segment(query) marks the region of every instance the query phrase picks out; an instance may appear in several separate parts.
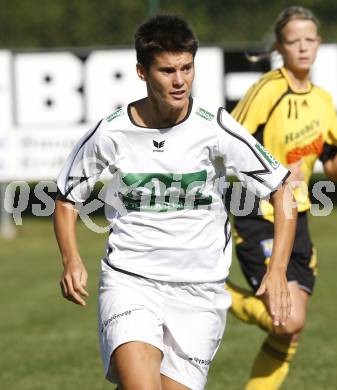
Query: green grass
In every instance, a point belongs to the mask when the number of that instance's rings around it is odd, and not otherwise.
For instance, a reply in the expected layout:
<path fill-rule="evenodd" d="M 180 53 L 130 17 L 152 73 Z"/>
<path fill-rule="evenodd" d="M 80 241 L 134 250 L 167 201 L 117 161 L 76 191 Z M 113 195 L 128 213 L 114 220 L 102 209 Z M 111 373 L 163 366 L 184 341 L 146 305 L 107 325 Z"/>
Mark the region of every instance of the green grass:
<path fill-rule="evenodd" d="M 337 335 L 336 331 L 337 321 L 336 297 L 337 293 L 336 273 L 337 269 L 337 244 L 336 240 L 337 220 L 337 208 L 329 217 L 310 217 L 311 236 L 318 252 L 318 260 L 319 274 L 316 282 L 314 295 L 310 298 L 306 325 L 301 337 L 297 354 L 292 364 L 290 373 L 282 389 L 295 390 L 335 390 L 337 386 L 337 373 L 336 369 L 337 353 Z M 259 348 L 265 337 L 265 333 L 253 325 L 244 324 L 229 315 L 225 334 L 221 346 L 211 369 L 207 389 L 212 390 L 242 390 L 249 374 L 251 365 Z M 240 272 L 237 262 L 234 258 L 231 270 L 231 278 L 243 286 L 247 286 Z"/>
<path fill-rule="evenodd" d="M 27 218 L 17 230 L 17 238 L 11 242 L 0 239 L 0 273 L 1 277 L 0 292 L 0 389 L 9 390 L 101 390 L 114 388 L 103 377 L 96 332 L 96 293 L 99 269 L 99 259 L 103 252 L 106 235 L 96 234 L 79 224 L 79 239 L 82 256 L 88 269 L 90 297 L 86 308 L 76 306 L 61 297 L 58 284 L 62 269 L 56 242 L 53 237 L 51 220 L 47 218 Z M 337 354 L 336 326 L 337 322 L 336 301 L 337 292 L 336 223 L 337 210 L 328 217 L 311 217 L 311 230 L 319 255 L 319 275 L 315 293 L 310 302 L 307 324 L 302 336 L 299 350 L 284 389 L 332 390 L 337 388 L 336 368 Z M 255 327 L 242 324 L 229 315 L 225 336 L 210 372 L 208 390 L 242 390 L 252 362 L 264 336 L 263 332 Z M 232 279 L 244 285 L 237 263 L 233 260 Z"/>

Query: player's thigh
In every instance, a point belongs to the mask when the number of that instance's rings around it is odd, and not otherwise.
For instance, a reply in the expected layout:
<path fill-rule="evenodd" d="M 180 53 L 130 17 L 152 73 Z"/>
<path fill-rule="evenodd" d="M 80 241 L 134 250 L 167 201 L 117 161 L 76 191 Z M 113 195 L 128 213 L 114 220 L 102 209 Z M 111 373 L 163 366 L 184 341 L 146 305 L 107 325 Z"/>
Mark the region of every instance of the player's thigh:
<path fill-rule="evenodd" d="M 135 277 L 111 270 L 107 266 L 103 266 L 101 276 L 98 303 L 98 314 L 99 330 L 98 328 L 101 354 L 107 379 L 114 383 L 120 383 L 119 373 L 116 367 L 115 358 L 120 353 L 129 353 L 129 348 L 131 348 L 130 354 L 134 353 L 138 357 L 143 353 L 149 352 L 149 357 L 152 362 L 152 355 L 158 354 L 158 351 L 163 351 L 163 324 L 159 314 L 156 313 L 158 304 L 156 304 L 157 298 L 149 288 L 149 282 L 138 277 Z M 137 367 L 142 371 L 141 367 L 133 364 L 134 371 Z M 147 361 L 146 358 L 138 360 L 141 362 Z M 139 344 L 131 344 L 134 342 L 142 342 Z M 157 381 L 159 377 L 159 369 L 158 367 Z M 116 356 L 114 352 L 119 351 Z"/>
<path fill-rule="evenodd" d="M 161 364 L 162 352 L 157 348 L 150 344 L 138 341 L 134 341 L 123 344 L 116 349 L 112 355 L 112 358 L 114 362 L 114 368 L 118 376 L 120 385 L 123 390 L 157 390 L 161 388 L 160 365 Z"/>
<path fill-rule="evenodd" d="M 296 282 L 288 282 L 288 286 L 290 294 L 291 304 L 291 313 L 286 325 L 286 331 L 291 334 L 295 333 L 299 333 L 303 329 L 306 319 L 307 305 L 309 297 L 308 293 L 304 290 L 300 288 L 299 284 Z"/>
<path fill-rule="evenodd" d="M 309 296 L 307 292 L 301 288 L 297 282 L 288 282 L 288 287 L 290 295 L 291 305 L 291 310 L 290 315 L 286 322 L 285 326 L 280 327 L 276 325 L 273 329 L 275 334 L 280 335 L 287 335 L 289 336 L 294 335 L 298 335 L 302 331 L 305 324 L 308 300 Z M 265 295 L 263 299 L 266 299 Z M 266 307 L 267 305 L 265 301 Z"/>
<path fill-rule="evenodd" d="M 224 288 L 224 281 L 212 283 L 176 285 L 169 291 L 165 301 L 164 355 L 161 367 L 161 373 L 188 388 L 195 390 L 204 389 L 206 383 L 210 365 L 220 344 L 226 324 L 226 314 L 231 302 L 230 295 Z"/>

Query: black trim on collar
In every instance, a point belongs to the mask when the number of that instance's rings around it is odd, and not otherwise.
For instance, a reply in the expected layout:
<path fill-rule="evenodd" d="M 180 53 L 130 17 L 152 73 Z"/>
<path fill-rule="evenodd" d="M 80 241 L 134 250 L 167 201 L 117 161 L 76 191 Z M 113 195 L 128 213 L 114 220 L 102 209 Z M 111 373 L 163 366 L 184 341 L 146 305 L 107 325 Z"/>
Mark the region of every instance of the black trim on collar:
<path fill-rule="evenodd" d="M 168 127 L 164 127 L 162 128 L 160 127 L 154 129 L 163 130 L 168 129 L 176 126 L 179 125 L 188 119 L 191 113 L 193 105 L 193 99 L 190 95 L 189 99 L 189 103 L 187 112 L 184 118 L 178 122 L 174 124 L 175 125 Z M 131 112 L 131 106 L 137 102 L 132 102 L 128 104 L 127 108 L 127 112 L 129 119 L 133 125 L 140 128 L 150 129 L 153 127 L 143 126 L 142 126 L 136 123 L 133 118 Z M 146 98 L 138 100 L 145 100 Z"/>

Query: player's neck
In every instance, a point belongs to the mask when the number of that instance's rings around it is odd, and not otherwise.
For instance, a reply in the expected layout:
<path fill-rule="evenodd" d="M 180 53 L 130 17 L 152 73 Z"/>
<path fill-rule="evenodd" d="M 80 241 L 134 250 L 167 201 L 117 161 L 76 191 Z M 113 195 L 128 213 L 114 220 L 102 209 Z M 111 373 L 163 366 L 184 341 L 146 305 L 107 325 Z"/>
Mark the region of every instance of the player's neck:
<path fill-rule="evenodd" d="M 310 85 L 310 75 L 309 70 L 301 71 L 296 71 L 296 72 L 287 68 L 285 68 L 290 81 L 293 87 L 298 91 L 307 91 Z"/>
<path fill-rule="evenodd" d="M 136 124 L 144 127 L 155 128 L 166 128 L 171 127 L 182 121 L 186 116 L 188 112 L 189 106 L 189 100 L 186 104 L 182 109 L 175 110 L 163 104 L 159 104 L 155 101 L 149 98 L 145 98 L 134 103 L 131 107 L 131 114 L 133 119 Z"/>

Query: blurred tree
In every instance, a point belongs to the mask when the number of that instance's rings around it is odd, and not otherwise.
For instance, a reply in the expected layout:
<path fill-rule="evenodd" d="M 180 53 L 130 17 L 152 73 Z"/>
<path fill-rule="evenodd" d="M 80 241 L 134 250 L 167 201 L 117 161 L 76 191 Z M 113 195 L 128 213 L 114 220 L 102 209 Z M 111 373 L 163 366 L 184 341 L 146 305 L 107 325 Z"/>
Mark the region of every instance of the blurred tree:
<path fill-rule="evenodd" d="M 237 45 L 241 44 L 266 43 L 272 39 L 271 30 L 272 24 L 277 14 L 286 6 L 293 5 L 293 1 L 285 0 L 270 0 L 266 2 L 261 0 L 136 0 L 28 0 L 0 0 L 0 48 L 39 48 L 81 46 L 99 46 L 132 45 L 134 29 L 157 9 L 161 12 L 175 13 L 186 17 L 195 30 L 201 43 L 208 44 Z M 298 0 L 297 4 L 310 8 L 315 12 L 321 21 L 321 32 L 326 42 L 337 42 L 337 25 L 334 20 L 337 13 L 337 0 Z"/>
<path fill-rule="evenodd" d="M 0 0 L 0 46 L 11 48 L 40 47 L 84 46 L 101 45 L 120 45 L 132 43 L 135 26 L 142 22 L 148 16 L 147 2 L 128 0 L 118 1 L 94 0 Z"/>

